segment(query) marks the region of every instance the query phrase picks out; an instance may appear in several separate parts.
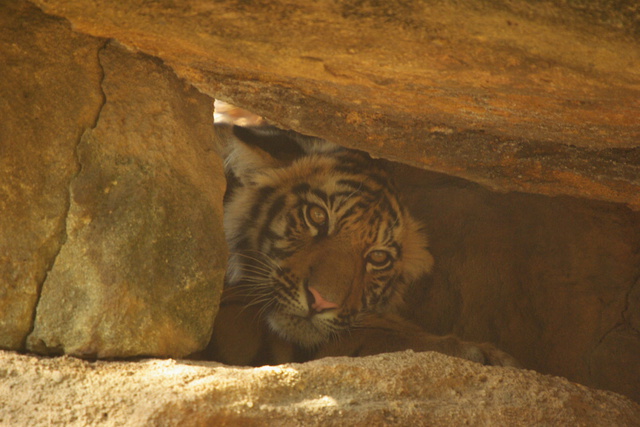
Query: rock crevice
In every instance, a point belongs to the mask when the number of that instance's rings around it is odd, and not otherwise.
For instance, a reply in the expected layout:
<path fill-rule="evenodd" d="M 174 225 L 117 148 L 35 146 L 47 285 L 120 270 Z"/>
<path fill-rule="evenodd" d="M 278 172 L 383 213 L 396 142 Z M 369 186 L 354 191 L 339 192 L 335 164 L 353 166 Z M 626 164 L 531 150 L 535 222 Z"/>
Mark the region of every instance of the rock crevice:
<path fill-rule="evenodd" d="M 97 67 L 100 71 L 101 76 L 96 90 L 102 95 L 102 101 L 97 109 L 93 123 L 80 134 L 74 147 L 72 155 L 75 162 L 75 170 L 70 177 L 67 186 L 67 201 L 65 209 L 60 218 L 61 223 L 60 242 L 47 267 L 42 280 L 38 287 L 37 296 L 34 306 L 30 331 L 25 335 L 24 340 L 20 348 L 26 348 L 27 340 L 35 327 L 37 311 L 44 285 L 63 247 L 67 240 L 67 230 L 72 200 L 72 189 L 73 183 L 82 170 L 82 166 L 78 152 L 79 147 L 88 137 L 91 131 L 97 127 L 99 122 L 100 116 L 106 103 L 106 96 L 102 87 L 104 79 L 104 69 L 101 64 L 100 57 L 101 52 L 105 49 L 108 42 L 105 42 L 102 46 L 97 49 L 96 54 Z"/>

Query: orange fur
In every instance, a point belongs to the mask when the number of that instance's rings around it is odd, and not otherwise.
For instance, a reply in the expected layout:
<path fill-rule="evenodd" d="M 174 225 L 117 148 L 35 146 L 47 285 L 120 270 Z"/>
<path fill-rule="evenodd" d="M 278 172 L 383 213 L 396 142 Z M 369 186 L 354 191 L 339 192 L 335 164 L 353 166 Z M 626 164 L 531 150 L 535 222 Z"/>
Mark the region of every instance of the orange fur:
<path fill-rule="evenodd" d="M 268 152 L 268 147 L 255 147 L 242 139 L 257 140 L 264 131 L 226 128 L 219 129 L 219 142 L 224 148 L 228 168 L 240 182 L 225 205 L 225 230 L 231 251 L 225 292 L 208 351 L 211 358 L 230 364 L 255 364 L 300 361 L 324 355 L 361 355 L 412 348 L 416 350 L 434 350 L 473 360 L 497 364 L 514 364 L 513 359 L 491 346 L 466 343 L 451 337 L 433 337 L 395 314 L 410 283 L 431 270 L 434 261 L 427 248 L 427 239 L 420 225 L 401 204 L 389 176 L 378 164 L 363 153 L 349 151 L 319 140 L 286 133 L 282 137 L 291 139 L 305 152 L 295 160 L 286 155 L 284 160 Z M 279 133 L 269 129 L 269 138 Z"/>

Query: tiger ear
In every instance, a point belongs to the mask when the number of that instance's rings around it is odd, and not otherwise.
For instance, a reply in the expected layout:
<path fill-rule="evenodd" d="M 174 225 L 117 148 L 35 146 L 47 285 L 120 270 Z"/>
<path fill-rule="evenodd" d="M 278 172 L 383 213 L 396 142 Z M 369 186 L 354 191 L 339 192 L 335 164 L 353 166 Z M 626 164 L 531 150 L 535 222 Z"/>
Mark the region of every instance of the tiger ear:
<path fill-rule="evenodd" d="M 306 154 L 328 154 L 343 150 L 343 147 L 331 142 L 318 138 L 304 135 L 300 134 L 295 134 L 294 138 L 297 143 L 304 152 Z"/>
<path fill-rule="evenodd" d="M 224 159 L 225 170 L 232 173 L 244 184 L 249 183 L 256 174 L 266 169 L 278 168 L 284 166 L 283 162 L 279 160 L 257 145 L 252 140 L 252 134 L 250 130 L 237 126 L 225 124 L 215 124 L 215 141 L 218 151 Z"/>

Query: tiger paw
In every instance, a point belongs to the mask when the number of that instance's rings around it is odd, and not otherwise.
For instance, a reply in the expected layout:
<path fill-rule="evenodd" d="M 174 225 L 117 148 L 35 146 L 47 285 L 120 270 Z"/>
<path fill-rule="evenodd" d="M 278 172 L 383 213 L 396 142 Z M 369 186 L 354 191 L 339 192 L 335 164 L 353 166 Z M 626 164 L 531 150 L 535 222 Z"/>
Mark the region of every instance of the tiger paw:
<path fill-rule="evenodd" d="M 522 368 L 522 365 L 517 360 L 507 353 L 487 343 L 481 343 L 465 342 L 461 341 L 460 344 L 458 357 L 473 361 L 484 365 L 499 366 Z"/>

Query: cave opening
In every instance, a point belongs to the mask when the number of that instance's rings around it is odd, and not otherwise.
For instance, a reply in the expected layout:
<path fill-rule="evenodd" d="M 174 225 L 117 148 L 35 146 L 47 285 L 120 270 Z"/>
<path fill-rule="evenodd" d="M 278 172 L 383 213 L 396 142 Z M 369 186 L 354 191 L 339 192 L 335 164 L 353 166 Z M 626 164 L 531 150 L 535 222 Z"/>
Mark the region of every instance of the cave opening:
<path fill-rule="evenodd" d="M 623 378 L 625 361 L 636 360 L 637 333 L 632 324 L 632 312 L 637 305 L 638 281 L 631 267 L 637 259 L 639 214 L 622 205 L 563 196 L 554 197 L 516 192 L 496 192 L 466 180 L 393 162 L 387 162 L 403 200 L 425 227 L 435 262 L 433 271 L 412 285 L 402 314 L 431 333 L 443 335 L 452 333 L 464 339 L 492 343 L 512 354 L 526 367 L 544 373 L 559 375 L 591 385 L 624 389 L 628 394 L 635 395 L 636 384 Z M 267 120 L 232 105 L 217 101 L 216 122 L 255 126 L 265 125 Z"/>

